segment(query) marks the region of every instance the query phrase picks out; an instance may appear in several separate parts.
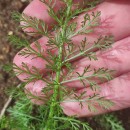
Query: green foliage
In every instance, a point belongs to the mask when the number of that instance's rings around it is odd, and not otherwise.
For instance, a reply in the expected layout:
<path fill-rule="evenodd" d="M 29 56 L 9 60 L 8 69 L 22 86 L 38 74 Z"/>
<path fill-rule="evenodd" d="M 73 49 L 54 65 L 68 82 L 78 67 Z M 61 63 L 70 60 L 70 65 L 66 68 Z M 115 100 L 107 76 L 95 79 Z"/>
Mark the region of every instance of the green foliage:
<path fill-rule="evenodd" d="M 5 116 L 3 116 L 1 120 L 0 118 L 0 130 L 6 130 L 4 129 L 10 130 L 10 127 L 9 118 Z"/>
<path fill-rule="evenodd" d="M 13 96 L 14 99 L 17 100 L 13 106 L 8 109 L 9 115 L 5 117 L 1 120 L 1 129 L 14 130 L 37 130 L 37 128 L 41 128 L 38 130 L 42 130 L 43 126 L 42 126 L 44 122 L 43 123 L 44 118 L 43 117 L 46 112 L 47 109 L 46 106 L 35 106 L 31 103 L 29 99 L 27 99 L 26 95 L 23 90 L 23 88 L 25 84 L 21 84 L 21 85 L 11 92 Z M 35 110 L 36 108 L 36 112 Z"/>
<path fill-rule="evenodd" d="M 100 116 L 96 117 L 96 121 L 101 125 L 104 130 L 125 130 L 123 127 L 122 122 L 118 119 L 116 115 L 112 114 L 107 114 Z"/>
<path fill-rule="evenodd" d="M 10 35 L 9 34 L 8 39 L 11 43 L 12 45 L 18 49 L 23 48 L 21 47 L 25 47 L 29 45 L 29 42 L 26 40 L 18 37 L 14 35 Z"/>
<path fill-rule="evenodd" d="M 9 108 L 8 111 L 10 113 L 9 117 L 3 117 L 0 124 L 2 126 L 0 127 L 1 129 L 16 130 L 43 130 L 43 127 L 44 129 L 46 125 L 45 121 L 48 116 L 49 112 L 49 109 L 47 105 L 45 105 L 37 106 L 32 104 L 29 99 L 26 98 L 26 93 L 25 95 L 24 91 L 20 91 L 23 89 L 24 85 L 25 84 L 22 84 L 12 92 L 13 94 L 13 98 L 16 99 L 17 99 L 14 106 Z M 53 128 L 56 130 L 61 130 L 70 129 L 72 126 L 72 130 L 78 130 L 79 128 L 83 128 L 83 130 L 91 130 L 91 129 L 87 123 L 77 120 L 73 117 L 69 117 L 63 116 L 65 117 L 53 117 L 53 119 L 57 122 L 59 122 L 59 126 Z"/>
<path fill-rule="evenodd" d="M 12 12 L 12 19 L 18 22 L 20 22 L 21 14 L 18 12 Z"/>
<path fill-rule="evenodd" d="M 82 23 L 81 28 L 77 28 L 77 23 L 70 23 L 70 20 L 75 18 L 79 14 L 89 10 L 93 8 L 95 4 L 94 0 L 88 4 L 86 9 L 81 8 L 77 8 L 72 11 L 72 0 L 61 0 L 66 5 L 56 13 L 53 9 L 56 3 L 52 0 L 50 0 L 47 3 L 46 0 L 40 0 L 47 5 L 49 14 L 58 24 L 54 27 L 53 25 L 54 34 L 50 31 L 48 31 L 48 27 L 43 21 L 38 19 L 34 17 L 27 16 L 26 14 L 21 15 L 18 13 L 13 13 L 13 18 L 22 23 L 21 28 L 26 32 L 35 35 L 40 35 L 44 36 L 48 38 L 47 49 L 48 50 L 44 51 L 41 45 L 37 42 L 34 43 L 35 49 L 31 47 L 27 41 L 23 39 L 23 40 L 15 36 L 9 36 L 9 38 L 12 42 L 14 46 L 18 46 L 16 48 L 27 47 L 18 54 L 26 58 L 33 55 L 33 59 L 37 58 L 41 58 L 47 62 L 46 69 L 49 70 L 48 75 L 41 74 L 40 70 L 35 67 L 30 68 L 27 64 L 23 63 L 22 62 L 22 66 L 18 66 L 15 64 L 13 64 L 13 68 L 17 76 L 23 74 L 27 74 L 28 77 L 25 80 L 25 85 L 29 83 L 37 80 L 41 80 L 46 83 L 46 87 L 41 91 L 47 96 L 51 91 L 51 97 L 46 96 L 46 100 L 42 99 L 42 100 L 46 101 L 44 105 L 38 106 L 32 105 L 26 97 L 24 93 L 24 87 L 20 87 L 21 91 L 17 91 L 14 95 L 15 99 L 17 99 L 14 106 L 8 110 L 11 116 L 10 121 L 12 130 L 44 130 L 60 130 L 64 129 L 77 130 L 81 129 L 84 130 L 92 130 L 92 129 L 87 122 L 83 122 L 76 118 L 76 116 L 72 117 L 65 116 L 61 107 L 59 103 L 63 102 L 65 97 L 73 97 L 69 101 L 75 102 L 79 102 L 82 109 L 84 102 L 90 111 L 96 111 L 98 110 L 97 106 L 103 109 L 110 109 L 114 105 L 112 101 L 106 99 L 95 93 L 100 90 L 100 87 L 96 81 L 91 79 L 94 78 L 101 80 L 112 80 L 112 76 L 113 70 L 109 70 L 106 68 L 91 69 L 91 66 L 89 65 L 85 67 L 83 73 L 74 72 L 75 66 L 73 66 L 71 61 L 73 61 L 78 58 L 85 57 L 91 60 L 98 60 L 96 53 L 93 52 L 93 50 L 100 49 L 101 51 L 110 47 L 113 42 L 112 36 L 100 36 L 91 46 L 86 37 L 81 41 L 80 45 L 76 46 L 72 41 L 72 37 L 83 34 L 87 35 L 93 32 L 95 27 L 100 24 L 100 12 L 92 12 L 92 14 L 85 13 Z M 78 81 L 82 83 L 85 88 L 88 82 L 94 94 L 90 96 L 86 91 L 78 95 L 75 89 L 68 90 L 65 83 L 73 82 Z M 39 97 L 36 97 L 30 93 L 28 95 L 29 98 L 31 96 L 39 101 Z M 27 32 L 26 28 L 33 28 L 33 31 Z M 62 68 L 65 68 L 67 74 L 65 75 Z M 57 50 L 57 54 L 53 53 Z M 43 55 L 45 51 L 46 55 Z M 89 71 L 91 73 L 88 75 Z"/>
<path fill-rule="evenodd" d="M 23 14 L 20 20 L 22 22 L 24 22 L 21 26 L 22 29 L 24 30 L 28 28 L 32 28 L 36 31 L 29 32 L 25 31 L 28 33 L 32 33 L 30 34 L 34 35 L 38 34 L 46 36 L 48 35 L 48 29 L 46 25 L 45 27 L 45 23 L 43 21 L 36 18 L 30 17 L 25 14 Z M 24 24 L 25 23 L 27 24 Z"/>
<path fill-rule="evenodd" d="M 64 122 L 64 126 L 62 126 L 59 128 L 61 129 L 57 128 L 60 130 L 64 129 L 64 127 L 65 125 L 66 129 L 68 124 L 68 128 L 71 128 L 71 130 L 80 130 L 78 129 L 87 130 L 92 130 L 92 129 L 89 125 L 88 123 L 82 122 L 79 120 L 77 120 L 73 117 L 67 117 L 69 118 L 63 117 L 54 117 L 54 119 L 58 120 L 63 123 Z"/>
<path fill-rule="evenodd" d="M 8 63 L 9 64 L 6 64 L 2 67 L 3 71 L 8 72 L 6 73 L 11 73 L 9 72 L 13 71 L 13 69 L 12 64 Z"/>

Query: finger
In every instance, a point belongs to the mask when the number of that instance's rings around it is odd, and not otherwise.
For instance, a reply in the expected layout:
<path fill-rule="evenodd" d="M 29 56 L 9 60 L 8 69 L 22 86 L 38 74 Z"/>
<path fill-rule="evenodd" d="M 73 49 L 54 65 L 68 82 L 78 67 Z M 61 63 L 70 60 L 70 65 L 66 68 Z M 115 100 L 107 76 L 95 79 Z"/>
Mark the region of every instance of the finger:
<path fill-rule="evenodd" d="M 25 92 L 27 96 L 31 101 L 31 102 L 35 104 L 40 105 L 44 104 L 45 98 L 46 98 L 44 93 L 42 92 L 43 88 L 47 85 L 41 80 L 39 80 L 35 82 L 31 82 L 25 86 Z"/>
<path fill-rule="evenodd" d="M 97 112 L 93 112 L 88 109 L 87 101 L 82 103 L 83 105 L 81 109 L 81 105 L 78 103 L 80 102 L 71 102 L 69 98 L 64 101 L 61 105 L 63 108 L 64 113 L 69 116 L 73 116 L 75 115 L 79 117 L 93 116 L 95 115 L 102 114 L 107 112 L 114 111 L 130 107 L 130 93 L 129 95 L 130 89 L 130 71 L 129 73 L 122 75 L 109 82 L 100 85 L 101 87 L 101 91 L 97 92 L 100 94 L 101 98 L 102 96 L 111 101 L 114 102 L 114 106 L 113 106 L 108 110 L 106 110 L 97 105 L 95 105 L 97 110 L 98 110 Z M 80 94 L 85 91 L 86 91 L 86 99 L 93 95 L 93 91 L 89 88 L 85 88 L 81 90 L 76 93 Z"/>
<path fill-rule="evenodd" d="M 87 39 L 91 39 L 91 41 L 95 41 L 96 38 L 100 35 L 107 35 L 112 34 L 114 36 L 115 40 L 116 41 L 124 38 L 129 36 L 130 34 L 130 32 L 128 28 L 130 28 L 129 22 L 130 18 L 130 15 L 128 13 L 130 9 L 130 1 L 128 0 L 121 0 L 120 2 L 116 1 L 112 2 L 113 1 L 106 1 L 97 6 L 95 9 L 90 12 L 89 11 L 90 15 L 92 11 L 97 12 L 95 11 L 99 11 L 101 12 L 100 21 L 100 25 L 96 27 L 92 33 L 93 34 L 87 35 Z M 80 28 L 82 24 L 82 22 L 86 13 L 82 14 L 73 21 L 76 21 L 78 24 L 77 28 Z M 85 36 L 83 35 L 81 36 L 77 35 L 77 36 L 73 38 L 75 43 L 79 42 L 79 38 L 80 40 L 81 41 Z M 118 3 L 122 2 L 121 3 L 121 4 Z M 125 15 L 126 17 L 123 16 Z M 123 17 L 123 21 L 122 19 Z"/>
<path fill-rule="evenodd" d="M 50 30 L 51 27 L 55 22 L 53 18 L 51 18 L 51 17 L 48 13 L 48 9 L 47 5 L 46 5 L 39 0 L 34 0 L 25 8 L 26 9 L 22 12 L 28 16 L 35 17 L 36 17 L 36 18 L 44 21 Z M 57 12 L 60 8 L 64 7 L 63 1 L 62 3 L 60 0 L 56 0 L 56 2 L 55 0 L 52 2 L 54 5 L 54 11 Z M 83 0 L 77 1 L 78 0 L 74 0 L 74 5 L 77 5 L 78 3 L 79 7 L 81 7 L 83 6 Z M 37 31 L 32 28 L 28 28 L 23 31 L 28 32 L 32 32 Z M 21 22 L 22 25 L 25 25 L 26 23 Z M 74 9 L 77 7 L 75 6 L 72 8 Z M 49 0 L 46 0 L 46 2 L 49 2 Z M 55 4 L 53 3 L 55 2 Z"/>
<path fill-rule="evenodd" d="M 42 80 L 36 80 L 38 81 L 31 82 L 27 84 L 26 84 L 24 89 L 27 96 L 31 101 L 33 103 L 38 105 L 42 105 L 47 102 L 52 95 L 53 91 L 52 93 L 52 90 L 45 90 L 44 88 L 48 87 L 46 83 Z"/>
<path fill-rule="evenodd" d="M 130 62 L 130 56 L 129 58 L 130 52 L 130 37 L 127 37 L 113 44 L 112 48 L 109 49 L 105 51 L 98 51 L 96 52 L 97 58 L 99 60 L 91 60 L 91 61 L 86 57 L 80 60 L 74 62 L 73 65 L 76 69 L 74 71 L 73 75 L 73 79 L 74 79 L 78 76 L 77 73 L 78 72 L 81 76 L 83 73 L 86 66 L 90 65 L 90 70 L 92 70 L 102 68 L 106 68 L 110 70 L 114 70 L 115 72 L 109 74 L 113 76 L 114 77 L 116 77 L 122 74 L 126 73 L 130 71 L 130 66 L 129 68 Z M 64 82 L 66 86 L 71 87 L 79 88 L 83 88 L 84 86 L 80 80 L 69 80 L 67 81 L 62 81 Z M 100 83 L 106 82 L 106 80 L 103 80 L 105 76 L 105 74 L 103 77 L 99 79 L 100 78 L 95 78 L 93 77 L 88 79 L 95 82 Z M 91 76 L 93 73 L 93 71 L 87 73 L 83 75 L 85 76 Z M 85 80 L 83 80 L 87 88 L 88 85 L 89 87 L 89 82 Z"/>
<path fill-rule="evenodd" d="M 120 1 L 115 0 L 115 2 L 111 0 L 108 3 L 107 1 L 102 4 L 101 5 L 101 10 L 99 11 L 103 12 L 101 14 L 102 19 L 102 23 L 101 27 L 106 28 L 110 28 L 110 34 L 112 31 L 112 33 L 115 37 L 115 39 L 121 39 L 126 37 L 130 35 L 129 29 L 127 28 L 130 28 L 130 25 L 127 26 L 129 19 L 130 21 L 130 16 L 129 16 L 126 18 L 122 20 L 122 18 L 126 15 L 128 15 L 128 11 L 130 10 L 130 1 L 128 0 L 118 0 Z M 109 10 L 113 9 L 112 10 L 112 11 Z M 107 13 L 110 12 L 109 14 Z M 120 32 L 121 30 L 121 34 Z M 106 15 L 107 14 L 109 15 Z"/>
<path fill-rule="evenodd" d="M 24 69 L 26 68 L 24 66 L 23 68 L 23 63 L 27 65 L 29 69 L 30 72 L 32 72 L 33 67 L 37 68 L 39 72 L 40 74 L 41 72 L 41 76 L 43 73 L 46 73 L 47 69 L 45 69 L 47 64 L 46 60 L 42 60 L 44 59 L 40 57 L 36 57 L 38 56 L 34 53 L 32 52 L 28 52 L 27 50 L 27 53 L 31 53 L 27 56 L 26 54 L 24 57 L 22 53 L 28 48 L 25 48 L 23 49 L 19 52 L 18 52 L 14 58 L 13 63 L 15 64 L 23 70 Z M 38 43 L 40 46 L 42 55 L 45 57 L 47 57 L 47 53 L 46 53 L 48 45 L 47 47 L 46 45 L 48 40 L 47 37 L 42 37 L 42 38 L 35 42 L 31 44 L 31 48 L 37 52 L 39 52 L 37 47 L 36 44 Z M 26 81 L 26 79 L 28 79 L 31 75 L 27 73 L 29 72 L 23 72 L 20 74 L 16 74 L 18 78 L 22 81 Z M 17 73 L 19 71 L 16 69 L 13 70 Z"/>

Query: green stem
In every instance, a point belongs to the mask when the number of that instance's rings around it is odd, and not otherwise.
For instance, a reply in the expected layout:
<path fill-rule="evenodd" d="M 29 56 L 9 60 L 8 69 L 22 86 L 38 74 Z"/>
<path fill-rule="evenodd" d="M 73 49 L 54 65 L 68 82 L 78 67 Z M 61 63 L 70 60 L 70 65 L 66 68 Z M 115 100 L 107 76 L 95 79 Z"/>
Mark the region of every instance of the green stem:
<path fill-rule="evenodd" d="M 63 63 L 72 61 L 73 60 L 84 55 L 85 53 L 89 52 L 93 49 L 97 47 L 94 45 L 88 49 L 84 51 L 79 53 L 79 54 L 74 55 L 74 56 L 69 58 L 64 61 L 63 62 Z"/>
<path fill-rule="evenodd" d="M 68 83 L 80 80 L 88 79 L 96 77 L 100 78 L 104 78 L 107 79 L 105 75 L 105 73 L 103 74 L 94 74 L 86 76 L 77 77 L 69 80 L 63 81 L 60 83 L 63 84 Z"/>
<path fill-rule="evenodd" d="M 49 114 L 47 124 L 45 129 L 43 130 L 52 130 L 51 125 L 52 127 L 52 123 L 55 123 L 51 120 L 53 120 L 55 110 L 57 103 L 57 98 L 58 98 L 60 83 L 59 85 L 60 81 L 60 73 L 62 65 L 62 53 L 63 49 L 62 51 L 62 45 L 59 49 L 59 64 L 57 65 L 59 65 L 57 70 L 58 70 L 56 73 L 56 80 L 55 80 L 57 83 L 54 87 L 53 95 L 51 99 L 50 111 Z"/>
<path fill-rule="evenodd" d="M 68 83 L 80 80 L 82 80 L 90 78 L 95 77 L 95 75 L 88 75 L 90 76 L 86 76 L 74 78 L 69 80 L 63 81 L 60 83 L 63 84 Z"/>
<path fill-rule="evenodd" d="M 47 124 L 45 128 L 43 129 L 46 130 L 52 130 L 52 127 L 50 126 L 55 126 L 56 124 L 56 122 L 55 122 L 53 117 L 57 115 L 54 115 L 57 113 L 54 111 L 58 111 L 55 109 L 57 109 L 57 105 L 60 105 L 56 103 L 59 102 L 60 99 L 62 95 L 61 95 L 60 91 L 59 87 L 60 89 L 60 75 L 63 63 L 62 65 L 62 62 L 63 54 L 64 38 L 66 35 L 66 30 L 69 19 L 69 17 L 72 5 L 72 1 L 71 0 L 71 5 L 70 3 L 67 7 L 66 16 L 66 18 L 62 27 L 61 35 L 63 39 L 60 44 L 59 47 L 58 60 L 59 58 L 58 63 L 55 64 L 59 65 L 57 67 L 56 77 L 55 82 L 57 83 L 54 87 L 53 95 L 51 99 L 50 111 L 49 114 Z"/>

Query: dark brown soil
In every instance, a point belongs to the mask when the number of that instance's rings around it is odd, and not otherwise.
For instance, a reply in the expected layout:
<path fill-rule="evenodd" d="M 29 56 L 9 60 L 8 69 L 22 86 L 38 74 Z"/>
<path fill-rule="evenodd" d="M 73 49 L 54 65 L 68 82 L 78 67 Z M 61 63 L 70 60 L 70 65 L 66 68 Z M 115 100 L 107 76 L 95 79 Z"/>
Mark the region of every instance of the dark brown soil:
<path fill-rule="evenodd" d="M 6 91 L 8 87 L 9 88 L 13 87 L 13 85 L 16 85 L 17 80 L 13 78 L 12 78 L 11 74 L 6 73 L 2 71 L 2 69 L 3 65 L 8 63 L 12 62 L 12 60 L 17 51 L 16 49 L 12 47 L 7 38 L 8 34 L 12 34 L 23 35 L 23 33 L 20 33 L 17 28 L 18 28 L 18 23 L 14 22 L 11 17 L 11 13 L 14 11 L 18 11 L 22 12 L 22 10 L 26 7 L 27 3 L 28 2 L 22 2 L 19 0 L 0 0 L 0 110 L 1 110 L 4 104 L 7 99 L 8 96 L 5 93 L 5 89 Z"/>
<path fill-rule="evenodd" d="M 12 87 L 12 88 L 16 86 L 16 83 L 17 85 L 19 81 L 11 76 L 11 74 L 9 74 L 3 71 L 2 69 L 3 65 L 7 63 L 12 62 L 14 56 L 18 50 L 17 50 L 10 45 L 8 40 L 7 39 L 7 35 L 10 34 L 16 34 L 24 37 L 23 32 L 19 32 L 17 29 L 18 25 L 18 23 L 14 22 L 11 17 L 11 12 L 16 11 L 22 12 L 22 11 L 26 6 L 29 3 L 27 2 L 22 2 L 22 0 L 0 0 L 0 111 L 3 107 L 8 98 L 6 91 L 7 89 Z M 121 121 L 122 121 L 125 128 L 125 130 L 130 130 L 130 109 L 127 109 L 122 111 L 116 112 Z M 101 129 L 97 127 L 99 126 L 95 127 L 95 130 L 101 130 Z M 92 124 L 93 126 L 93 123 Z"/>

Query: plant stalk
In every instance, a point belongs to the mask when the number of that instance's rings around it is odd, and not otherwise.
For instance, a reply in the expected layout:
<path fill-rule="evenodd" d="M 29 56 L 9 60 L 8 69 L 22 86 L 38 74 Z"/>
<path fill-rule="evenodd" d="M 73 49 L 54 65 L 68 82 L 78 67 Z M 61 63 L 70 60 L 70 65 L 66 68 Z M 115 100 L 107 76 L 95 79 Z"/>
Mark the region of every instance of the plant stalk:
<path fill-rule="evenodd" d="M 63 63 L 62 65 L 62 61 L 63 55 L 64 38 L 66 35 L 66 31 L 67 25 L 69 21 L 69 20 L 68 16 L 69 17 L 72 5 L 72 0 L 69 1 L 71 1 L 71 5 L 70 3 L 68 4 L 67 5 L 66 18 L 62 27 L 62 31 L 61 32 L 63 40 L 62 40 L 60 44 L 59 42 L 59 47 L 58 58 L 59 59 L 57 64 L 56 62 L 57 66 L 58 65 L 57 67 L 56 78 L 55 80 L 57 84 L 54 86 L 53 97 L 52 95 L 51 101 L 50 110 L 47 123 L 46 128 L 45 126 L 44 130 L 52 130 L 51 126 L 53 125 L 54 127 L 56 124 L 56 122 L 55 122 L 53 117 L 56 116 L 54 112 L 57 110 L 54 110 L 58 107 L 56 107 L 57 105 L 57 101 L 58 103 L 61 98 L 60 89 L 60 75 Z"/>

